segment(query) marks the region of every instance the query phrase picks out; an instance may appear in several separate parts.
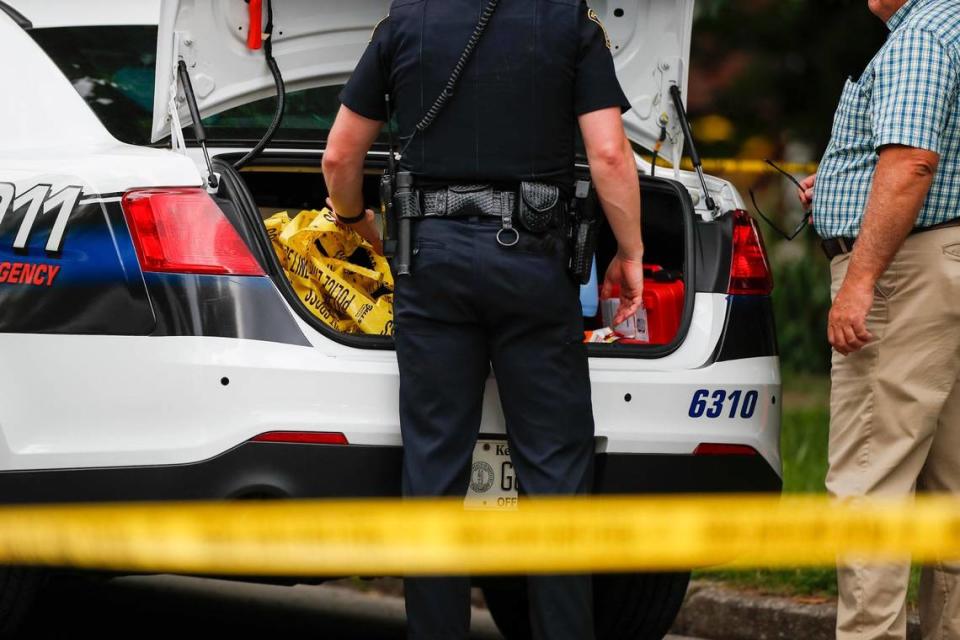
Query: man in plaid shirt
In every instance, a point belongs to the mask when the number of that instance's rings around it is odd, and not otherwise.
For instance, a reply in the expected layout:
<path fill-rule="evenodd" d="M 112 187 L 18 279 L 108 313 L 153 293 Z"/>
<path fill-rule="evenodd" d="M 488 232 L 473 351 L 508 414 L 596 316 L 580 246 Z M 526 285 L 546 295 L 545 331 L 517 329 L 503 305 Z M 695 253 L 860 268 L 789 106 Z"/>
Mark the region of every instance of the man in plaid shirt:
<path fill-rule="evenodd" d="M 960 212 L 960 0 L 869 0 L 870 10 L 886 22 L 892 34 L 858 81 L 847 80 L 834 122 L 832 137 L 817 175 L 806 179 L 800 199 L 813 210 L 814 222 L 831 263 L 833 303 L 828 322 L 829 342 L 834 347 L 827 489 L 841 499 L 912 495 L 915 490 L 960 493 Z M 906 634 L 906 595 L 910 564 L 875 566 L 852 564 L 840 566 L 837 638 L 904 639 Z M 924 569 L 921 584 L 921 618 L 924 639 L 960 638 L 960 565 L 943 563 Z"/>

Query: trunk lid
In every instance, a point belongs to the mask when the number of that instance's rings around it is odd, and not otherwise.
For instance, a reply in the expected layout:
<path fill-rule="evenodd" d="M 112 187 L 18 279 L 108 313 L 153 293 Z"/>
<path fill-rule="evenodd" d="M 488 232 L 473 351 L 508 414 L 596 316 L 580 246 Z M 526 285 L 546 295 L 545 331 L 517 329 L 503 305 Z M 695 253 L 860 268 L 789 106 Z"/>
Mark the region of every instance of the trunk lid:
<path fill-rule="evenodd" d="M 158 32 L 153 141 L 169 136 L 175 118 L 183 127 L 191 122 L 187 105 L 175 82 L 176 64 L 181 58 L 187 63 L 202 118 L 276 94 L 262 51 L 247 47 L 251 3 L 240 0 L 163 0 Z M 623 118 L 631 140 L 652 150 L 665 123 L 668 135 L 661 153 L 678 161 L 683 145 L 682 135 L 668 93 L 670 84 L 678 84 L 686 95 L 694 0 L 594 0 L 591 4 L 609 36 L 618 76 L 634 108 Z M 348 3 L 331 0 L 273 0 L 274 51 L 289 92 L 345 82 L 368 43 L 372 30 L 387 13 L 390 0 L 352 0 Z M 261 18 L 266 25 L 266 1 Z"/>
<path fill-rule="evenodd" d="M 115 0 L 88 0 L 84 2 L 40 0 L 11 0 L 7 2 L 31 21 L 32 28 L 38 29 L 68 27 L 120 25 L 156 25 L 159 14 L 160 0 L 137 0 L 133 1 Z"/>

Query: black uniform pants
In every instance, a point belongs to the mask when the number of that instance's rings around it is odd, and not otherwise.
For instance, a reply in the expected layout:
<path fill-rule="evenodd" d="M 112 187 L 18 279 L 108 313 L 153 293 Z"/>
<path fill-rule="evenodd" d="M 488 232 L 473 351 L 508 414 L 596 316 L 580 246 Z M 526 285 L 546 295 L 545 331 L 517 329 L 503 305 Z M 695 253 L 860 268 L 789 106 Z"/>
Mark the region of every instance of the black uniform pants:
<path fill-rule="evenodd" d="M 584 494 L 592 488 L 594 433 L 589 377 L 578 288 L 566 274 L 567 245 L 557 230 L 539 236 L 522 232 L 518 246 L 501 248 L 495 238 L 500 223 L 491 220 L 425 219 L 415 225 L 413 275 L 398 278 L 396 289 L 396 343 L 400 372 L 400 416 L 404 448 L 403 491 L 405 496 L 465 496 L 469 483 L 472 455 L 478 434 L 485 383 L 492 363 L 505 416 L 509 445 L 523 495 Z M 536 638 L 581 640 L 593 638 L 591 578 L 587 576 L 543 576 L 528 578 L 532 625 Z M 410 638 L 448 640 L 467 637 L 470 616 L 469 577 L 405 579 L 406 603 Z"/>

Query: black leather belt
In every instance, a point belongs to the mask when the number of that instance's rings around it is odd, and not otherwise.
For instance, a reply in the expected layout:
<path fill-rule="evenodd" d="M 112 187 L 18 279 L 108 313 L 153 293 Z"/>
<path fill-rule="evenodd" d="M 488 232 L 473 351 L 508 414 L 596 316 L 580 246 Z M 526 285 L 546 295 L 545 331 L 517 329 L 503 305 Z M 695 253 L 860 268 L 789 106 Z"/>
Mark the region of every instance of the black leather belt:
<path fill-rule="evenodd" d="M 423 217 L 487 217 L 499 219 L 506 213 L 515 213 L 517 195 L 516 191 L 499 190 L 489 185 L 452 185 L 448 187 L 436 189 L 425 189 L 421 191 Z"/>
<path fill-rule="evenodd" d="M 553 229 L 565 229 L 567 206 L 558 187 L 541 183 L 521 182 L 517 190 L 501 190 L 490 184 L 452 185 L 437 189 L 424 188 L 417 192 L 420 214 L 423 218 L 434 217 L 463 218 L 474 219 L 485 218 L 499 220 L 501 225 L 496 237 L 498 243 L 504 247 L 513 247 L 521 240 L 518 227 L 535 234 L 543 233 Z"/>
<path fill-rule="evenodd" d="M 838 256 L 843 255 L 852 251 L 857 239 L 849 237 L 842 237 L 840 238 L 831 238 L 822 241 L 821 246 L 828 260 L 831 260 Z M 931 226 L 914 228 L 910 233 L 910 235 L 946 228 L 960 226 L 960 217 L 946 222 Z"/>
<path fill-rule="evenodd" d="M 831 260 L 836 257 L 851 252 L 857 238 L 831 238 L 822 241 L 821 246 L 828 260 Z"/>

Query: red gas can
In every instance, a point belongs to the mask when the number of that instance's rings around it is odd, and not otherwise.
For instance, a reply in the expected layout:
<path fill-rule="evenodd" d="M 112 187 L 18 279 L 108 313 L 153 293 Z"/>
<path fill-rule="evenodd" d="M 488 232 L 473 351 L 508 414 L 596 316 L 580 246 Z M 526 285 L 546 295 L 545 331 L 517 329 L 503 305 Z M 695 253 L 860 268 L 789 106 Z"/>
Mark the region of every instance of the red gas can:
<path fill-rule="evenodd" d="M 668 271 L 657 265 L 644 265 L 644 277 L 643 310 L 639 311 L 636 318 L 637 338 L 625 338 L 618 341 L 624 344 L 644 344 L 659 345 L 671 343 L 679 330 L 683 313 L 685 289 L 681 274 Z M 619 289 L 615 286 L 611 298 L 619 298 Z"/>

